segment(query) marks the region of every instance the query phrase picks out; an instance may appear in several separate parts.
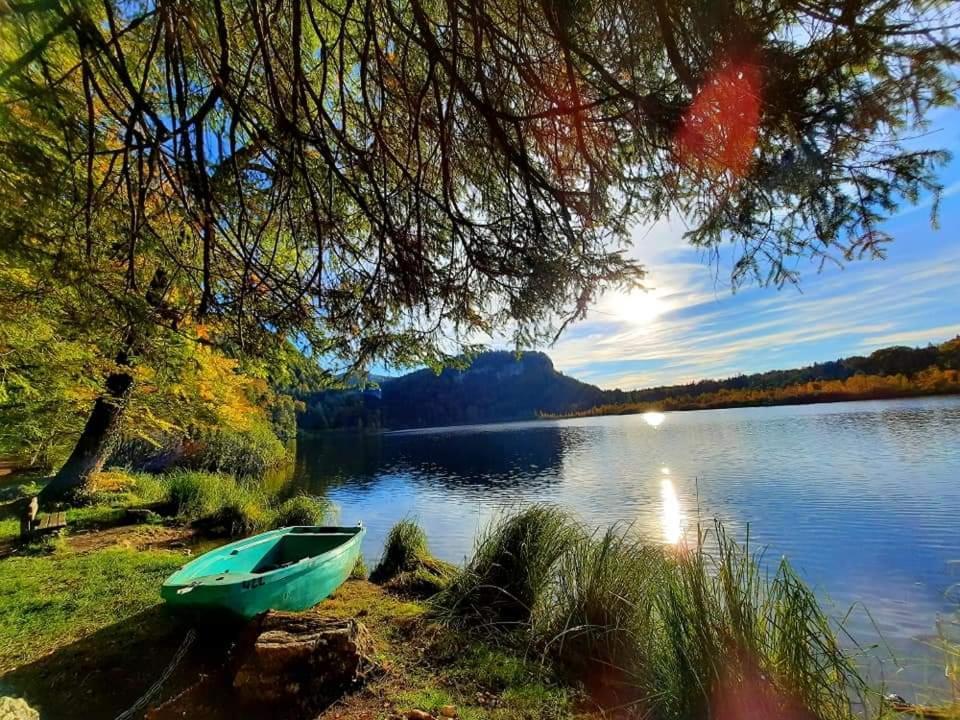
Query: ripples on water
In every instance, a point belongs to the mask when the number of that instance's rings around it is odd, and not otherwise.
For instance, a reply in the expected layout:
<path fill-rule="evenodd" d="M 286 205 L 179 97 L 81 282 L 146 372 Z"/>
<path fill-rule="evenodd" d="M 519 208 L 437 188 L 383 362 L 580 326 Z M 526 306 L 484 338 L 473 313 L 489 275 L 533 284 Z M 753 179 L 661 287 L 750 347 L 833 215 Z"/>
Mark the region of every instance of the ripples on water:
<path fill-rule="evenodd" d="M 960 578 L 960 398 L 928 399 L 636 415 L 405 431 L 375 435 L 328 434 L 299 441 L 296 483 L 314 492 L 324 492 L 339 505 L 344 523 L 362 521 L 369 527 L 365 551 L 369 561 L 376 561 L 386 532 L 399 519 L 413 515 L 424 525 L 435 554 L 458 563 L 470 552 L 477 530 L 501 510 L 529 502 L 553 502 L 569 508 L 590 525 L 605 526 L 618 521 L 656 542 L 677 542 L 683 535 L 694 536 L 697 522 L 719 517 L 733 534 L 742 538 L 749 523 L 751 543 L 765 546 L 768 561 L 787 556 L 839 616 L 858 602 L 870 610 L 854 612 L 847 623 L 854 636 L 870 643 L 879 627 L 898 661 L 885 660 L 882 672 L 895 686 L 943 682 L 943 669 L 929 650 L 938 614 L 947 619 L 958 607 L 949 590 Z"/>

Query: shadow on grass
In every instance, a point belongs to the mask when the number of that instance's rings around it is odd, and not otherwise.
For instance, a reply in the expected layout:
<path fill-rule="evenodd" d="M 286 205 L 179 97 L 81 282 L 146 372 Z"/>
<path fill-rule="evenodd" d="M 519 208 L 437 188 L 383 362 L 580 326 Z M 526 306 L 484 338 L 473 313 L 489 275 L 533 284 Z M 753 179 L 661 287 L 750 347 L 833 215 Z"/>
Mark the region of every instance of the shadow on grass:
<path fill-rule="evenodd" d="M 156 682 L 178 650 L 190 626 L 168 612 L 164 606 L 158 605 L 116 624 L 97 631 L 38 660 L 15 669 L 0 677 L 0 695 L 20 696 L 40 712 L 44 720 L 70 719 L 79 717 L 112 719 L 131 706 Z M 226 631 L 200 633 L 187 654 L 151 704 L 155 705 L 196 683 L 203 676 L 216 673 L 226 662 L 228 647 L 234 636 Z"/>

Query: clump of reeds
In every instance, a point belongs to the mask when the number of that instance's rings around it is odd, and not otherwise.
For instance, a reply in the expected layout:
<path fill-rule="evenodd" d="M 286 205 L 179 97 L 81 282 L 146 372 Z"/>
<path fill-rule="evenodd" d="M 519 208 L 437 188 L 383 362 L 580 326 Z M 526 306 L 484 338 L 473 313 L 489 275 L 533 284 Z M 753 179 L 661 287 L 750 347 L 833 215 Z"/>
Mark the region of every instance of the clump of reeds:
<path fill-rule="evenodd" d="M 361 554 L 357 559 L 350 574 L 350 578 L 356 580 L 365 580 L 368 576 L 368 570 L 364 559 Z"/>
<path fill-rule="evenodd" d="M 233 476 L 193 471 L 177 470 L 167 475 L 167 501 L 174 514 L 202 526 L 211 534 L 242 535 L 260 530 L 268 526 L 272 518 L 269 495 L 260 485 L 236 480 Z"/>
<path fill-rule="evenodd" d="M 434 602 L 449 619 L 479 625 L 489 624 L 504 625 L 527 624 L 537 613 L 537 606 L 550 596 L 550 587 L 557 580 L 556 566 L 562 556 L 578 538 L 581 532 L 579 527 L 564 510 L 547 505 L 535 505 L 503 518 L 483 534 L 479 540 L 472 558 Z"/>
<path fill-rule="evenodd" d="M 552 658 L 583 682 L 596 695 L 602 695 L 604 700 L 620 704 L 633 698 L 638 687 L 652 684 L 647 677 L 651 660 L 656 654 L 657 635 L 651 631 L 658 623 L 654 613 L 657 594 L 662 588 L 667 570 L 665 556 L 660 548 L 644 544 L 621 529 L 612 528 L 593 536 L 582 535 L 566 549 L 556 567 L 556 581 L 543 618 L 534 618 L 534 638 Z"/>
<path fill-rule="evenodd" d="M 381 582 L 392 578 L 401 573 L 415 570 L 420 559 L 429 556 L 429 552 L 426 535 L 421 527 L 413 520 L 405 519 L 395 524 L 388 533 L 380 561 L 371 574 L 371 579 L 375 582 Z"/>
<path fill-rule="evenodd" d="M 239 480 L 230 475 L 184 470 L 175 470 L 165 476 L 166 504 L 172 514 L 201 528 L 208 534 L 234 536 L 245 535 L 269 529 L 294 525 L 318 525 L 333 512 L 334 506 L 325 498 L 301 495 L 279 502 L 277 496 L 266 489 L 261 483 Z"/>
<path fill-rule="evenodd" d="M 429 551 L 426 535 L 421 527 L 413 520 L 406 519 L 397 523 L 388 534 L 381 559 L 370 575 L 370 580 L 397 592 L 426 597 L 437 593 L 445 587 L 454 570 L 453 566 L 436 559 Z"/>
<path fill-rule="evenodd" d="M 718 523 L 713 534 L 699 533 L 694 548 L 668 548 L 643 542 L 621 527 L 591 536 L 560 510 L 536 506 L 499 521 L 479 541 L 473 558 L 436 600 L 441 618 L 459 623 L 471 621 L 537 648 L 562 671 L 581 680 L 600 702 L 643 718 L 678 720 L 737 717 L 844 720 L 856 717 L 855 704 L 866 706 L 866 688 L 815 596 L 785 561 L 769 576 L 751 550 L 729 538 Z"/>

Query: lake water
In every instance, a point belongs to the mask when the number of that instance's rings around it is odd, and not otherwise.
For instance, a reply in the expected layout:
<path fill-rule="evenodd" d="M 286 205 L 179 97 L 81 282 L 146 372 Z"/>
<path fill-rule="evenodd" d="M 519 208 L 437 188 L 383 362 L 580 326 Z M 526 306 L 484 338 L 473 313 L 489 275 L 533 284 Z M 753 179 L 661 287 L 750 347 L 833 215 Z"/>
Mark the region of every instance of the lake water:
<path fill-rule="evenodd" d="M 942 655 L 934 650 L 938 618 L 947 633 L 956 633 L 960 575 L 960 397 L 703 411 L 440 428 L 367 435 L 331 434 L 300 439 L 295 482 L 312 492 L 327 494 L 338 506 L 345 525 L 361 520 L 369 528 L 365 549 L 368 565 L 377 561 L 385 534 L 398 519 L 414 517 L 425 527 L 434 554 L 458 563 L 470 552 L 477 531 L 501 510 L 531 502 L 552 502 L 570 509 L 592 526 L 623 522 L 655 542 L 674 541 L 680 533 L 695 537 L 697 523 L 719 518 L 739 538 L 749 529 L 752 545 L 765 546 L 768 563 L 785 555 L 815 588 L 837 618 L 856 605 L 846 624 L 855 637 L 868 644 L 881 632 L 889 649 L 873 651 L 885 680 L 897 689 L 944 684 Z"/>

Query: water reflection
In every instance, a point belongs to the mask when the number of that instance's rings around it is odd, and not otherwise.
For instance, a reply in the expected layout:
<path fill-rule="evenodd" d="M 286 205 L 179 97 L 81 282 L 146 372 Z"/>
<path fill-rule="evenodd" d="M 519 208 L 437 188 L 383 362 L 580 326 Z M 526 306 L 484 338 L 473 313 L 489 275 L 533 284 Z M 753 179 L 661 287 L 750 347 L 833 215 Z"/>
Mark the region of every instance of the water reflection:
<path fill-rule="evenodd" d="M 580 429 L 538 423 L 520 430 L 498 431 L 487 428 L 455 428 L 367 435 L 344 433 L 330 433 L 304 439 L 299 443 L 295 484 L 316 493 L 323 493 L 345 484 L 356 490 L 369 490 L 379 482 L 400 476 L 409 482 L 458 494 L 486 496 L 490 490 L 529 489 L 551 483 L 559 477 L 565 454 L 573 451 L 585 441 L 587 433 Z"/>

